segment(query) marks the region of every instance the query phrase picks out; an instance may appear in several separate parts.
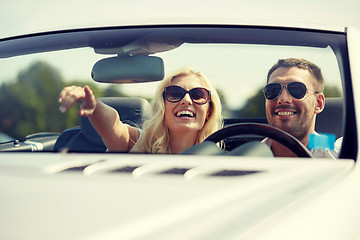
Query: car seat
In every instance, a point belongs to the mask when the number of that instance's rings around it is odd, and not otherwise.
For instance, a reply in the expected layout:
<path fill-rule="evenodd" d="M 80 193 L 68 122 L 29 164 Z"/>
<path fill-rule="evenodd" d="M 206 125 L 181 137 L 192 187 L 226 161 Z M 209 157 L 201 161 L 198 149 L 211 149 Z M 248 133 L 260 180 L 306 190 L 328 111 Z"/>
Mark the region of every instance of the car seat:
<path fill-rule="evenodd" d="M 336 138 L 343 136 L 344 109 L 344 105 L 343 98 L 326 98 L 325 101 L 325 107 L 323 111 L 317 115 L 316 119 L 315 130 L 319 133 L 331 133 L 336 135 Z"/>
<path fill-rule="evenodd" d="M 61 151 L 63 148 L 70 152 L 105 152 L 106 148 L 100 136 L 92 126 L 87 117 L 80 117 L 80 126 L 68 129 L 61 133 L 54 146 L 54 151 Z M 133 126 L 141 128 L 146 120 L 150 118 L 151 111 L 149 102 L 146 99 L 133 97 L 111 97 L 107 98 L 100 98 L 101 101 L 117 110 L 120 116 L 122 122 Z"/>

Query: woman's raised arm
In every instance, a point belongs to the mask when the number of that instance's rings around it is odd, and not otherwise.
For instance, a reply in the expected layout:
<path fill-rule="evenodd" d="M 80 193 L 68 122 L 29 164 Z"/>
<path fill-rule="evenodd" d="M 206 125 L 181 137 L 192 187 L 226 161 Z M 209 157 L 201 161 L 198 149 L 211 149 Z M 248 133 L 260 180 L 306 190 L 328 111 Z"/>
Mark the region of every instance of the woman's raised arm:
<path fill-rule="evenodd" d="M 120 117 L 116 110 L 105 104 L 95 97 L 91 89 L 87 85 L 83 88 L 78 86 L 70 86 L 64 88 L 59 95 L 60 111 L 64 113 L 68 111 L 73 104 L 77 103 L 80 107 L 78 114 L 83 117 L 88 117 L 92 125 L 102 138 L 109 151 L 130 151 L 138 139 L 139 133 L 136 129 L 126 124 L 124 124 L 120 121 Z"/>

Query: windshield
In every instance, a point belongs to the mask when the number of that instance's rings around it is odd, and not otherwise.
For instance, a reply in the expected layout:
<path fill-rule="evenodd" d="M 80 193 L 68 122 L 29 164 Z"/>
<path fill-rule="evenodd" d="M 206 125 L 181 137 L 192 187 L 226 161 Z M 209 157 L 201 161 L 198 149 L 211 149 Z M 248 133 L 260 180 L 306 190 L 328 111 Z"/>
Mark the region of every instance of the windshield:
<path fill-rule="evenodd" d="M 214 31 L 201 34 L 193 30 L 183 35 L 179 32 L 173 33 L 168 36 L 164 32 L 154 34 L 139 32 L 131 30 L 129 36 L 121 36 L 121 41 L 117 39 L 115 32 L 97 35 L 96 43 L 92 38 L 90 46 L 77 39 L 73 44 L 76 48 L 72 49 L 68 46 L 47 42 L 48 46 L 44 46 L 45 52 L 10 57 L 1 59 L 0 84 L 0 100 L 2 107 L 0 111 L 0 132 L 6 134 L 15 139 L 23 139 L 32 134 L 42 132 L 60 133 L 72 127 L 79 126 L 80 122 L 77 112 L 77 107 L 73 107 L 68 114 L 62 114 L 59 110 L 58 95 L 63 87 L 73 85 L 85 86 L 89 85 L 97 97 L 141 97 L 151 102 L 159 82 L 124 84 L 96 83 L 91 77 L 91 70 L 95 63 L 101 59 L 116 56 L 123 53 L 125 46 L 133 46 L 128 42 L 143 42 L 148 43 L 150 39 L 156 42 L 163 42 L 174 47 L 166 49 L 163 45 L 158 52 L 152 45 L 147 48 L 149 55 L 160 57 L 164 63 L 165 76 L 182 67 L 189 67 L 204 74 L 211 82 L 220 96 L 222 107 L 222 113 L 225 123 L 242 122 L 248 119 L 263 119 L 259 122 L 266 122 L 265 107 L 265 100 L 262 90 L 266 84 L 267 73 L 271 67 L 278 59 L 291 58 L 301 58 L 311 61 L 321 68 L 325 81 L 325 88 L 324 93 L 326 98 L 338 98 L 343 96 L 341 71 L 334 50 L 335 45 L 331 39 L 324 43 L 317 38 L 311 39 L 304 43 L 294 37 L 286 40 L 277 39 L 269 41 L 270 37 L 252 40 L 250 36 L 239 36 L 231 33 L 229 29 L 222 35 Z M 143 52 L 145 43 L 137 44 Z M 267 36 L 258 30 L 257 37 Z M 194 34 L 192 40 L 188 37 L 190 33 Z M 118 46 L 108 47 L 112 43 Z M 58 51 L 51 51 L 54 47 Z M 132 51 L 136 51 L 132 48 L 128 47 Z"/>

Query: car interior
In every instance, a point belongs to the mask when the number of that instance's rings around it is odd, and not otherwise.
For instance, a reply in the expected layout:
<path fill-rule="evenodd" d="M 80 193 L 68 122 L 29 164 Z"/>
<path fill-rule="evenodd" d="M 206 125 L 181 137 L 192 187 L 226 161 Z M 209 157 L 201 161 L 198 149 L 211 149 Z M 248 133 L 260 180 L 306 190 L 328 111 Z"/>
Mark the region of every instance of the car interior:
<path fill-rule="evenodd" d="M 58 37 L 56 32 L 29 36 L 35 40 L 27 42 L 26 36 L 20 36 L 12 43 L 0 47 L 0 57 L 7 59 L 19 57 L 22 61 L 22 55 L 44 52 L 55 53 L 69 49 L 73 50 L 88 48 L 88 53 L 92 58 L 83 72 L 91 72 L 91 78 L 98 84 L 120 84 L 137 93 L 123 97 L 101 97 L 102 101 L 116 109 L 125 123 L 140 127 L 151 115 L 150 104 L 147 98 L 136 92 L 135 84 L 160 81 L 172 68 L 196 63 L 195 67 L 207 71 L 224 98 L 224 127 L 247 123 L 267 124 L 265 116 L 248 116 L 241 111 L 254 101 L 248 93 L 263 85 L 266 72 L 279 57 L 287 56 L 295 57 L 300 51 L 305 57 L 312 56 L 330 71 L 336 68 L 336 72 L 328 78 L 340 86 L 341 95 L 326 97 L 325 109 L 317 117 L 315 131 L 335 134 L 337 138 L 348 135 L 345 140 L 347 156 L 354 156 L 353 147 L 355 137 L 347 130 L 352 128 L 353 111 L 346 102 L 352 89 L 344 79 L 349 78 L 349 74 L 343 36 L 339 34 L 298 31 L 293 29 L 281 30 L 266 28 L 260 28 L 202 27 L 192 26 L 190 27 L 166 27 L 160 28 L 152 27 L 120 29 L 115 28 L 68 31 L 65 37 Z M 74 125 L 58 132 L 46 131 L 26 135 L 21 139 L 1 144 L 0 151 L 100 152 L 105 152 L 106 148 L 97 132 L 93 129 L 87 118 L 81 118 L 78 125 Z M 266 136 L 251 134 L 244 134 L 224 139 L 225 146 L 224 151 L 229 152 L 246 142 L 260 141 Z M 246 69 L 260 63 L 258 53 L 264 61 L 264 66 L 259 67 L 256 79 L 258 85 L 250 85 L 248 79 L 253 79 L 254 70 L 246 73 Z M 222 77 L 228 71 L 227 78 L 233 82 L 224 83 Z M 243 109 L 239 110 L 239 103 L 234 110 L 232 105 L 238 101 L 243 105 Z M 238 74 L 237 68 L 241 68 L 241 74 Z M 218 64 L 220 59 L 225 64 Z M 79 63 L 87 57 L 82 57 Z"/>
<path fill-rule="evenodd" d="M 106 148 L 100 136 L 92 126 L 87 117 L 80 117 L 80 126 L 68 129 L 61 133 L 54 146 L 54 151 L 61 151 L 65 149 L 69 152 L 105 152 Z M 123 97 L 113 97 L 109 98 L 100 98 L 101 101 L 117 110 L 123 122 L 132 126 L 140 128 L 143 126 L 144 121 L 150 118 L 151 114 L 150 105 L 146 99 L 133 97 L 129 98 Z"/>
<path fill-rule="evenodd" d="M 80 122 L 80 126 L 68 129 L 61 133 L 57 139 L 53 150 L 58 152 L 59 151 L 65 150 L 69 152 L 105 152 L 106 148 L 100 136 L 92 126 L 87 117 L 81 117 Z M 123 122 L 133 126 L 141 128 L 146 120 L 150 118 L 151 114 L 150 105 L 146 99 L 138 98 L 111 97 L 113 98 L 100 98 L 103 102 L 117 110 L 122 119 Z M 316 127 L 316 131 L 320 133 L 330 133 L 335 134 L 337 138 L 341 137 L 343 131 L 342 127 L 343 119 L 343 102 L 342 98 L 328 98 L 326 102 L 324 110 L 317 116 Z M 225 151 L 231 151 L 236 147 L 242 144 L 252 141 L 260 141 L 265 137 L 253 135 L 247 135 L 239 137 L 231 137 L 225 141 Z M 238 119 L 225 119 L 225 127 L 238 123 L 242 123 L 246 122 Z M 263 123 L 267 123 L 266 118 L 259 118 L 255 120 L 253 118 L 250 122 Z M 330 117 L 333 121 L 329 121 Z"/>

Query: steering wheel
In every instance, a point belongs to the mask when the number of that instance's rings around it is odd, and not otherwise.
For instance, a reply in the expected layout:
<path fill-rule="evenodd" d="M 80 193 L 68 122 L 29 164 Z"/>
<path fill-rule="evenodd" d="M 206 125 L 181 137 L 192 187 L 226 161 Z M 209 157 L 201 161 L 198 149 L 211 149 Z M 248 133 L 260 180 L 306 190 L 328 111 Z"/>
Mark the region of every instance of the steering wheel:
<path fill-rule="evenodd" d="M 219 130 L 208 137 L 203 141 L 210 141 L 216 143 L 229 137 L 236 136 L 236 135 L 253 134 L 262 136 L 270 138 L 282 144 L 288 148 L 292 151 L 299 157 L 304 157 L 313 158 L 311 153 L 306 146 L 303 145 L 300 141 L 290 134 L 280 129 L 271 126 L 266 124 L 252 123 L 241 123 L 239 124 L 234 124 Z"/>

